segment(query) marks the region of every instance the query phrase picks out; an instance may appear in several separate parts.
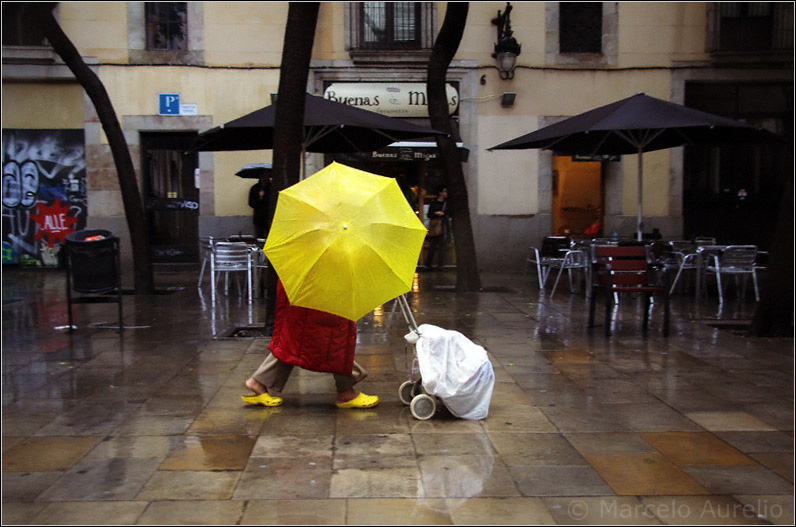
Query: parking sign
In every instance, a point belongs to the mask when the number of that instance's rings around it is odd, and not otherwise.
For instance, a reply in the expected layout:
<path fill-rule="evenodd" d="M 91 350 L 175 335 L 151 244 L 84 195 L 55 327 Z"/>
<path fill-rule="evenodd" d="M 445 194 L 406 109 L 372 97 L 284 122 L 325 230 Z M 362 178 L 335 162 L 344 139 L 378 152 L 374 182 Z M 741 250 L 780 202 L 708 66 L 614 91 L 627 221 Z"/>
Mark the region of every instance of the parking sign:
<path fill-rule="evenodd" d="M 176 93 L 159 93 L 159 115 L 180 115 L 180 94 Z"/>

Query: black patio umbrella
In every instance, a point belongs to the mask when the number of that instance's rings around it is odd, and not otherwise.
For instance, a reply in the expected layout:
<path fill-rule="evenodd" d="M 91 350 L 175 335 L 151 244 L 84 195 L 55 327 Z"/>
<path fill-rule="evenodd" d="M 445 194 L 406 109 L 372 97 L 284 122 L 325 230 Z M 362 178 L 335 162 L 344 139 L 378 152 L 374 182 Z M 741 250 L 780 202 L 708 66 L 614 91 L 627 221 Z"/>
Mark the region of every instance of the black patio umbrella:
<path fill-rule="evenodd" d="M 445 135 L 443 132 L 417 125 L 403 120 L 382 115 L 366 110 L 327 100 L 321 97 L 306 94 L 304 122 L 304 137 L 302 151 L 324 153 L 372 152 L 398 141 Z M 230 151 L 272 149 L 273 145 L 276 103 L 265 107 L 199 134 L 190 151 Z"/>
<path fill-rule="evenodd" d="M 757 143 L 777 140 L 778 136 L 739 121 L 693 109 L 674 103 L 654 98 L 641 93 L 625 99 L 594 109 L 492 147 L 487 150 L 537 149 L 548 149 L 564 155 L 584 155 L 588 156 L 638 154 L 638 214 L 637 231 L 638 241 L 642 240 L 642 214 L 643 152 L 687 145 L 720 145 L 734 143 Z"/>

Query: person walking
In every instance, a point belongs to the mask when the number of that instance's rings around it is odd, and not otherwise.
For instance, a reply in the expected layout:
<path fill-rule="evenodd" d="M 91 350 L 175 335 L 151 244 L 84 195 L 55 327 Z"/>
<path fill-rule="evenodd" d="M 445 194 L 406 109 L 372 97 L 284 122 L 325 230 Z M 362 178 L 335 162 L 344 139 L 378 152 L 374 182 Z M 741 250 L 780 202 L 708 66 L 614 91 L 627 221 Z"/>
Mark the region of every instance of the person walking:
<path fill-rule="evenodd" d="M 443 266 L 448 232 L 448 224 L 447 201 L 448 190 L 445 185 L 441 185 L 436 189 L 437 197 L 430 203 L 428 211 L 429 224 L 428 229 L 428 238 L 429 244 L 425 262 L 425 267 L 431 270 L 437 269 L 441 270 Z M 436 268 L 434 265 L 435 255 L 436 257 Z"/>
<path fill-rule="evenodd" d="M 281 394 L 295 365 L 311 371 L 333 373 L 337 392 L 335 404 L 339 408 L 371 408 L 378 404 L 379 396 L 363 394 L 353 387 L 367 376 L 367 371 L 354 360 L 356 341 L 356 323 L 339 316 L 311 309 L 290 305 L 282 281 L 277 282 L 275 317 L 273 335 L 269 348 L 270 352 L 258 369 L 243 383 L 253 394 L 241 396 L 242 401 L 248 404 L 257 404 L 265 406 L 280 406 L 283 401 Z"/>

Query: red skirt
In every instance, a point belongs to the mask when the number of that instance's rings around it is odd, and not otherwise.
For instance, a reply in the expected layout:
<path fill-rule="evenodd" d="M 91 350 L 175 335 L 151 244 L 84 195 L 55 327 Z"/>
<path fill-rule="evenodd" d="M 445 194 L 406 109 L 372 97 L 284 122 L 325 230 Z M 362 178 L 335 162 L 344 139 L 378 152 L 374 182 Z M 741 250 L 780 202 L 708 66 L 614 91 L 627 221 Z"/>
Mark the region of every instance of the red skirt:
<path fill-rule="evenodd" d="M 280 279 L 277 284 L 276 306 L 273 335 L 269 348 L 275 357 L 284 362 L 312 371 L 333 373 L 350 376 L 352 372 L 356 343 L 356 322 L 331 314 L 316 310 L 290 305 L 285 291 Z"/>

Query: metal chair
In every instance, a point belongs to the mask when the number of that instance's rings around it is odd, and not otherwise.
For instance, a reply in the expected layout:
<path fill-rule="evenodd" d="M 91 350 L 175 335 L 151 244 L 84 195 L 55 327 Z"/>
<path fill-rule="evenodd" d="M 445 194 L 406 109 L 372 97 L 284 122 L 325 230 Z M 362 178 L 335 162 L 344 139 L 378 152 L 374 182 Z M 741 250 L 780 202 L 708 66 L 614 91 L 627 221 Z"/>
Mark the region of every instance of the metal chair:
<path fill-rule="evenodd" d="M 699 261 L 697 253 L 697 244 L 687 241 L 669 241 L 672 253 L 676 259 L 676 265 L 678 270 L 672 282 L 669 293 L 673 294 L 683 271 L 690 270 L 695 270 L 699 268 Z"/>
<path fill-rule="evenodd" d="M 716 245 L 717 241 L 715 237 L 703 236 L 698 236 L 694 238 L 694 243 L 699 246 L 700 245 Z"/>
<path fill-rule="evenodd" d="M 207 266 L 211 259 L 212 253 L 212 248 L 214 241 L 214 237 L 210 236 L 199 236 L 199 250 L 202 261 L 198 280 L 197 287 L 201 287 L 204 273 Z"/>
<path fill-rule="evenodd" d="M 561 250 L 566 250 L 570 248 L 570 241 L 568 237 L 558 236 L 548 236 L 543 239 L 541 249 L 533 246 L 529 248 L 529 252 L 525 262 L 524 276 L 527 272 L 529 264 L 535 264 L 537 271 L 537 275 L 540 289 L 544 291 L 545 285 L 553 266 L 561 266 L 565 257 L 565 253 Z"/>
<path fill-rule="evenodd" d="M 253 247 L 254 253 L 253 257 L 255 270 L 254 278 L 255 290 L 256 294 L 261 297 L 264 296 L 264 283 L 265 285 L 264 275 L 270 265 L 270 264 L 263 250 L 266 239 L 258 238 L 255 245 Z"/>
<path fill-rule="evenodd" d="M 582 249 L 578 248 L 573 248 L 566 251 L 564 257 L 560 262 L 552 261 L 549 265 L 548 271 L 557 267 L 559 270 L 553 288 L 551 289 L 550 296 L 552 298 L 562 275 L 565 269 L 567 271 L 569 280 L 570 291 L 574 293 L 577 289 L 575 285 L 576 283 L 573 278 L 573 272 L 582 273 L 584 278 L 588 277 L 589 263 L 589 259 L 586 252 Z M 587 294 L 589 293 L 587 287 Z"/>
<path fill-rule="evenodd" d="M 668 267 L 663 267 L 663 285 L 657 285 L 652 270 L 657 264 L 650 262 L 649 247 L 640 245 L 620 246 L 607 246 L 593 245 L 591 253 L 592 267 L 592 290 L 589 308 L 589 329 L 594 326 L 596 299 L 598 291 L 602 290 L 605 295 L 605 337 L 611 336 L 611 314 L 614 297 L 620 293 L 640 293 L 645 295 L 646 299 L 643 322 L 643 335 L 647 334 L 650 308 L 653 294 L 663 294 L 663 336 L 669 336 L 669 300 Z"/>
<path fill-rule="evenodd" d="M 736 284 L 741 277 L 752 276 L 756 301 L 760 301 L 757 274 L 758 251 L 756 245 L 731 245 L 722 250 L 719 254 L 711 254 L 708 263 L 705 268 L 706 273 L 713 273 L 716 275 L 719 298 L 719 303 L 723 305 L 723 292 L 722 275 L 732 275 L 736 277 Z"/>
<path fill-rule="evenodd" d="M 229 288 L 229 273 L 246 273 L 248 289 L 248 300 L 251 304 L 253 297 L 253 276 L 254 272 L 253 259 L 253 252 L 250 245 L 244 243 L 234 242 L 214 242 L 212 246 L 211 259 L 211 273 L 213 298 L 222 273 L 225 273 L 225 294 L 228 294 Z"/>

